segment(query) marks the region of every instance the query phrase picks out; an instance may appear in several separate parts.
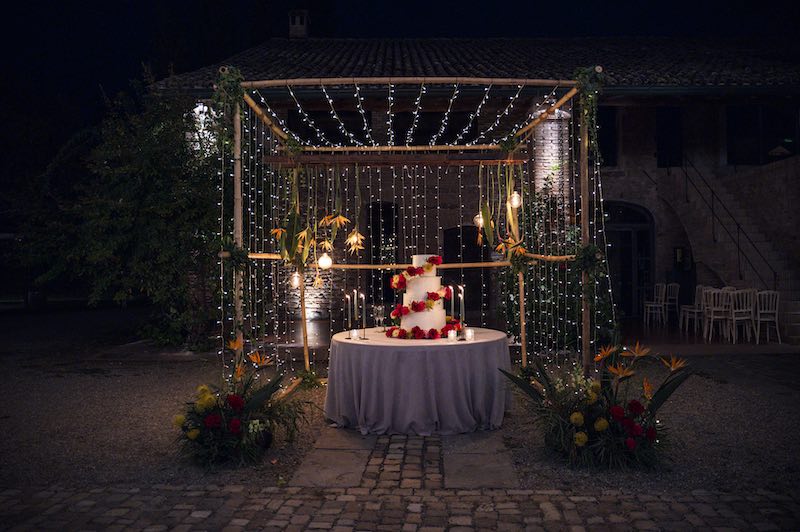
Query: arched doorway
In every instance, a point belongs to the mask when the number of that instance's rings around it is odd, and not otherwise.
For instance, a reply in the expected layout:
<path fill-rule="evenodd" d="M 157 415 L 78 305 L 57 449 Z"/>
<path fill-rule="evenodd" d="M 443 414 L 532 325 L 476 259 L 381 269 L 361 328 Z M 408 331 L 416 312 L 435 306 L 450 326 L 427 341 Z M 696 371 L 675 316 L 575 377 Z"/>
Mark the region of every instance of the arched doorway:
<path fill-rule="evenodd" d="M 635 317 L 641 315 L 643 302 L 648 288 L 653 283 L 654 253 L 654 224 L 652 214 L 645 208 L 634 204 L 618 201 L 605 201 L 606 220 L 605 227 L 609 247 L 608 252 L 608 260 L 614 299 L 622 317 Z"/>

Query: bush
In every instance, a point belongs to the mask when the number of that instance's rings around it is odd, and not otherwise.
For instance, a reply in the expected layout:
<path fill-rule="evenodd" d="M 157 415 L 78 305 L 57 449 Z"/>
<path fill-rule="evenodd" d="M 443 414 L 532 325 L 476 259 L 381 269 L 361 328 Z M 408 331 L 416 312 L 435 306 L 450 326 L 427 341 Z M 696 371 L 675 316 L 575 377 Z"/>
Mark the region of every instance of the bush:
<path fill-rule="evenodd" d="M 666 443 L 667 430 L 656 417 L 657 412 L 676 389 L 691 375 L 691 371 L 683 359 L 657 357 L 637 343 L 633 350 L 612 346 L 602 348 L 594 359 L 600 366 L 597 378 L 584 377 L 579 359 L 575 357 L 565 363 L 546 363 L 542 358 L 535 358 L 531 366 L 517 376 L 501 370 L 512 382 L 532 400 L 534 418 L 543 431 L 546 445 L 564 456 L 574 465 L 610 467 L 652 467 L 658 463 Z M 645 360 L 660 361 L 669 371 L 656 390 L 645 376 L 640 386 L 630 387 L 630 380 Z"/>

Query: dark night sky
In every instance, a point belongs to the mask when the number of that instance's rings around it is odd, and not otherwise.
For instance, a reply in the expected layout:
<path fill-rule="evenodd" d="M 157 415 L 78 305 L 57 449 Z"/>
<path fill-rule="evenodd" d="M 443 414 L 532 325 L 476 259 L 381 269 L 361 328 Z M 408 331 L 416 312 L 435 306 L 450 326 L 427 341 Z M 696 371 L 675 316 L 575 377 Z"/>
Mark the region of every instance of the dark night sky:
<path fill-rule="evenodd" d="M 349 1 L 335 2 L 290 0 L 282 2 L 250 0 L 132 0 L 105 1 L 14 3 L 4 15 L 3 47 L 5 60 L 2 93 L 5 110 L 2 131 L 2 178 L 5 185 L 17 183 L 42 169 L 61 145 L 77 130 L 95 123 L 103 113 L 103 91 L 111 95 L 127 86 L 129 80 L 139 77 L 143 61 L 163 77 L 173 64 L 176 71 L 190 70 L 221 59 L 273 36 L 286 34 L 288 8 L 296 6 L 311 9 L 312 36 L 361 37 L 503 37 L 622 35 L 682 35 L 698 37 L 734 37 L 769 38 L 794 44 L 800 16 L 799 2 L 651 1 L 578 0 L 570 2 L 538 1 L 496 2 L 372 1 Z"/>

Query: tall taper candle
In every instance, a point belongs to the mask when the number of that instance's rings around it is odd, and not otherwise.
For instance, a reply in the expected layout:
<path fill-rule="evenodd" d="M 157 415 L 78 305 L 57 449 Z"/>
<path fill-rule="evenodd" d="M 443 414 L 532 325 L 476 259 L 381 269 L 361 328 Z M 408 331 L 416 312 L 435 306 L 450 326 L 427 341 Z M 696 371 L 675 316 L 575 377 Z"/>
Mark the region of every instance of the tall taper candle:
<path fill-rule="evenodd" d="M 356 326 L 357 326 L 359 318 L 358 305 L 358 293 L 356 289 L 354 289 L 353 292 L 353 301 L 354 311 L 353 318 L 355 322 Z"/>
<path fill-rule="evenodd" d="M 463 325 L 465 322 L 465 307 L 464 309 L 465 301 L 465 289 L 464 285 L 459 285 L 460 295 L 460 319 Z"/>
<path fill-rule="evenodd" d="M 455 294 L 453 289 L 453 285 L 449 286 L 451 298 L 450 300 L 451 306 L 451 316 L 454 320 L 455 318 Z"/>
<path fill-rule="evenodd" d="M 460 307 L 460 314 L 459 319 L 463 328 L 464 320 L 464 298 L 463 294 L 460 293 L 458 297 L 459 297 Z"/>
<path fill-rule="evenodd" d="M 366 310 L 365 295 L 364 293 L 360 293 L 360 296 L 362 304 L 362 320 L 363 338 L 366 339 L 366 314 L 367 314 Z"/>
<path fill-rule="evenodd" d="M 351 299 L 349 294 L 344 295 L 346 299 L 346 303 L 347 325 L 347 330 L 351 330 L 352 328 L 351 309 Z"/>

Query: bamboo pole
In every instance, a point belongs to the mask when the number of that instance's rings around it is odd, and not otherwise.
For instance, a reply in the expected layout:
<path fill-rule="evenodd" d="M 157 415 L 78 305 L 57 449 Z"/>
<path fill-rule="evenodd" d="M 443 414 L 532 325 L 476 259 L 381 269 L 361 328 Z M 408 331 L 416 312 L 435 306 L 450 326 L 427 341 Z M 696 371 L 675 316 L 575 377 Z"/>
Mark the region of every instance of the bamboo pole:
<path fill-rule="evenodd" d="M 520 328 L 521 358 L 522 368 L 527 367 L 527 343 L 526 336 L 525 299 L 524 275 L 521 271 L 518 274 L 518 285 L 520 310 L 519 314 Z"/>
<path fill-rule="evenodd" d="M 322 146 L 303 146 L 302 151 L 306 153 L 320 153 L 335 152 L 339 153 L 360 152 L 422 152 L 451 151 L 477 151 L 500 150 L 501 146 L 497 144 L 476 144 L 474 145 L 415 145 L 407 146 L 403 145 L 397 146 Z M 285 150 L 285 146 L 280 148 Z"/>
<path fill-rule="evenodd" d="M 251 259 L 264 260 L 281 260 L 282 258 L 280 254 L 274 253 L 248 253 L 248 257 Z"/>
<path fill-rule="evenodd" d="M 374 153 L 366 154 L 306 153 L 293 156 L 285 155 L 264 155 L 262 161 L 268 164 L 295 165 L 313 165 L 317 164 L 328 165 L 373 165 L 380 166 L 426 164 L 453 166 L 474 166 L 490 164 L 501 162 L 505 164 L 520 164 L 528 162 L 528 158 L 515 158 L 509 159 L 499 152 L 493 157 L 485 153 L 462 154 L 440 153 L 423 154 L 419 152 L 413 153 Z"/>
<path fill-rule="evenodd" d="M 237 103 L 235 107 L 233 119 L 234 139 L 234 184 L 234 244 L 237 248 L 241 248 L 243 243 L 242 196 L 242 175 L 241 152 L 242 143 L 241 120 L 241 106 Z M 236 352 L 236 357 L 241 357 L 243 350 L 243 272 L 237 268 L 234 272 L 234 297 L 235 331 L 237 342 L 240 346 Z"/>
<path fill-rule="evenodd" d="M 302 381 L 302 379 L 295 377 L 285 388 L 281 389 L 276 395 L 274 399 L 279 400 L 284 398 L 291 394 L 300 384 Z"/>
<path fill-rule="evenodd" d="M 520 137 L 537 126 L 540 123 L 546 119 L 549 115 L 553 113 L 565 104 L 578 93 L 577 87 L 573 87 L 554 104 L 546 109 L 543 113 L 533 119 L 525 126 L 516 132 L 515 136 Z"/>
<path fill-rule="evenodd" d="M 268 117 L 266 113 L 261 108 L 246 92 L 243 96 L 245 102 L 254 112 L 259 119 L 272 130 L 274 134 L 284 141 L 288 139 L 288 135 Z"/>
<path fill-rule="evenodd" d="M 536 260 L 546 262 L 566 262 L 575 260 L 575 255 L 546 255 L 530 253 L 525 253 L 524 256 Z"/>
<path fill-rule="evenodd" d="M 308 337 L 306 309 L 305 296 L 305 277 L 303 273 L 300 273 L 300 283 L 299 288 L 300 294 L 301 324 L 303 344 L 304 364 L 305 369 L 308 373 L 310 370 L 310 362 Z"/>
<path fill-rule="evenodd" d="M 242 81 L 241 85 L 245 88 L 262 88 L 292 86 L 350 85 L 358 84 L 371 85 L 389 85 L 426 84 L 430 85 L 443 84 L 477 85 L 540 86 L 550 87 L 561 86 L 576 86 L 578 82 L 574 80 L 523 78 L 457 77 L 333 77 L 331 78 L 292 78 L 286 79 Z"/>
<path fill-rule="evenodd" d="M 589 220 L 589 181 L 588 150 L 589 146 L 587 116 L 588 109 L 580 108 L 581 115 L 579 128 L 580 142 L 579 147 L 581 223 L 581 243 L 584 247 L 590 243 Z M 588 272 L 583 271 L 581 275 L 582 307 L 582 340 L 581 344 L 584 375 L 588 376 L 591 370 L 592 360 L 590 349 L 591 322 L 589 293 L 588 289 L 589 277 Z"/>

